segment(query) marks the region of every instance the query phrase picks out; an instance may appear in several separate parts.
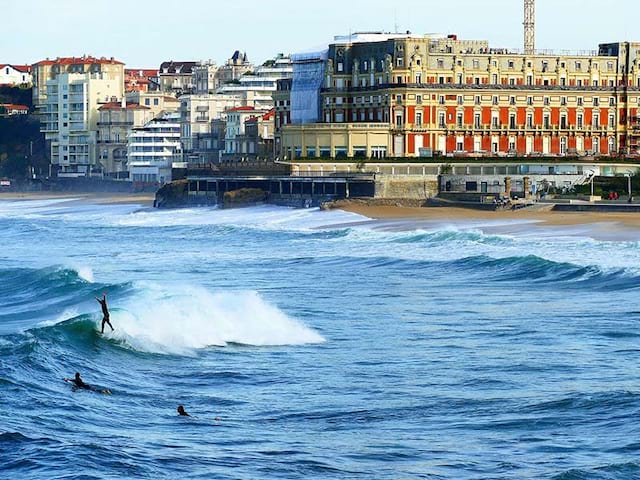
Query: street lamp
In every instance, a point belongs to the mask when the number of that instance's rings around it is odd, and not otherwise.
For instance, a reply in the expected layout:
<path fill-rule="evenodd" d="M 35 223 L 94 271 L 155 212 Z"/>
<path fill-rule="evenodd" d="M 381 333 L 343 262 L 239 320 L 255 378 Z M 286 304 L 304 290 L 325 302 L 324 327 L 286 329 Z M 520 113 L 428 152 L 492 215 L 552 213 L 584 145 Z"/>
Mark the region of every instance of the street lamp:
<path fill-rule="evenodd" d="M 632 185 L 631 181 L 632 175 L 631 173 L 627 173 L 626 175 L 628 179 L 628 203 L 630 203 L 633 201 L 632 192 Z"/>

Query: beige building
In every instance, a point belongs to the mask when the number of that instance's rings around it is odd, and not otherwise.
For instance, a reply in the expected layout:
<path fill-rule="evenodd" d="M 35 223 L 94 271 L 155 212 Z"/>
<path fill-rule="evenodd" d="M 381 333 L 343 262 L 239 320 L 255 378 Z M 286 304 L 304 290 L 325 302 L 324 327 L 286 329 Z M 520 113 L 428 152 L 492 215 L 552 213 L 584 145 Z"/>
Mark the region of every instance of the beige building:
<path fill-rule="evenodd" d="M 127 163 L 127 139 L 133 129 L 144 125 L 155 117 L 154 112 L 148 107 L 135 103 L 125 103 L 124 101 L 107 103 L 99 107 L 99 116 L 97 142 L 99 165 L 102 169 L 104 176 L 116 178 L 126 178 L 128 174 Z"/>
<path fill-rule="evenodd" d="M 156 91 L 151 92 L 147 91 L 126 92 L 126 102 L 140 105 L 148 108 L 153 114 L 153 118 L 158 117 L 165 113 L 177 112 L 180 105 L 180 100 L 174 96 L 168 95 L 162 92 Z"/>

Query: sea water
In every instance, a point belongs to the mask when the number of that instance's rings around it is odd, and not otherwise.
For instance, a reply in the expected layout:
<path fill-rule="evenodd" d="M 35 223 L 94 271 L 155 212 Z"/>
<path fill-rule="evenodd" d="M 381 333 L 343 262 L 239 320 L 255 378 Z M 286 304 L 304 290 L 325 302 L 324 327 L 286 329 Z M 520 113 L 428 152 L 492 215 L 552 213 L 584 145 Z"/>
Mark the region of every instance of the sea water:
<path fill-rule="evenodd" d="M 640 391 L 638 362 L 640 357 L 640 233 L 611 224 L 548 228 L 531 222 L 463 221 L 375 221 L 343 211 L 296 210 L 269 206 L 232 210 L 201 208 L 160 211 L 131 204 L 101 205 L 72 199 L 0 201 L 0 477 L 18 479 L 66 478 L 341 479 L 640 479 Z M 95 298 L 106 292 L 115 331 L 100 335 L 100 307 Z M 78 371 L 86 382 L 112 395 L 74 389 L 62 380 Z M 179 403 L 193 416 L 176 415 Z"/>

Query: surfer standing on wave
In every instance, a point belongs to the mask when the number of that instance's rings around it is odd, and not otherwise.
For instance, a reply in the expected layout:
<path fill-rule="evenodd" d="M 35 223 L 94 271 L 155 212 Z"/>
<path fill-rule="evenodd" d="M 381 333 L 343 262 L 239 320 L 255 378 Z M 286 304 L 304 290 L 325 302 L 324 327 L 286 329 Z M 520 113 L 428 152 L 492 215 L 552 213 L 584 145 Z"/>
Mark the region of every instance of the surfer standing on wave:
<path fill-rule="evenodd" d="M 106 322 L 110 326 L 112 331 L 115 331 L 110 321 L 110 316 L 109 311 L 107 305 L 106 296 L 106 292 L 103 292 L 103 298 L 95 297 L 96 299 L 101 305 L 103 316 L 101 328 L 101 333 L 104 333 L 104 327 Z"/>

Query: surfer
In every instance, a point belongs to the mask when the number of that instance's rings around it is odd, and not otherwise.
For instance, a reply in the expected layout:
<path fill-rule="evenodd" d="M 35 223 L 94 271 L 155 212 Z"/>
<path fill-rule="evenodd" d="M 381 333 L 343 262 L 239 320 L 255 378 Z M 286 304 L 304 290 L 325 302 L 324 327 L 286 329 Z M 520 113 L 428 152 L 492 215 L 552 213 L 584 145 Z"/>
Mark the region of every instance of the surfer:
<path fill-rule="evenodd" d="M 106 296 L 106 292 L 103 292 L 103 298 L 95 297 L 96 299 L 101 305 L 103 316 L 101 328 L 101 333 L 104 333 L 104 327 L 106 322 L 110 326 L 112 331 L 115 331 L 110 321 L 110 316 L 109 311 L 107 305 Z"/>
<path fill-rule="evenodd" d="M 178 414 L 181 416 L 190 416 L 186 411 L 183 406 L 184 405 L 178 405 L 177 410 Z"/>
<path fill-rule="evenodd" d="M 75 388 L 84 389 L 104 394 L 111 394 L 111 391 L 107 389 L 102 389 L 100 390 L 91 385 L 84 382 L 81 377 L 79 372 L 76 372 L 73 379 L 68 378 L 64 378 L 64 382 L 72 382 Z"/>

